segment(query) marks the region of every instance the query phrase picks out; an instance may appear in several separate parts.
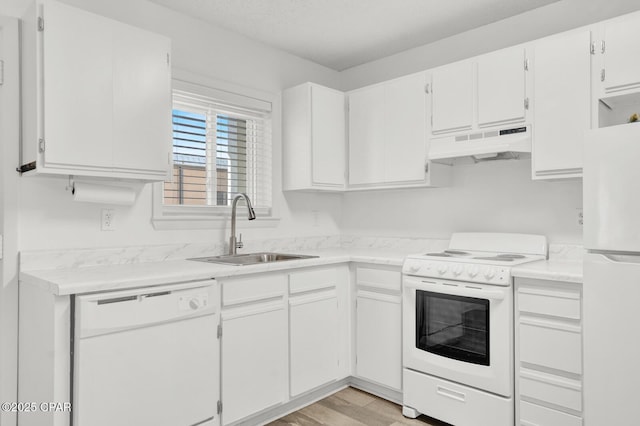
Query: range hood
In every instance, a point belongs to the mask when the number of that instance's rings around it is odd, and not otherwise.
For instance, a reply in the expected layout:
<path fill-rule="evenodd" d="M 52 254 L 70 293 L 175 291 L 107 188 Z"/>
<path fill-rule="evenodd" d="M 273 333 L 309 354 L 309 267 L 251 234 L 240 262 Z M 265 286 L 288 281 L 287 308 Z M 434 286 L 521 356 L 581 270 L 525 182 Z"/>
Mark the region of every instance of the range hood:
<path fill-rule="evenodd" d="M 429 150 L 429 159 L 436 162 L 451 163 L 453 159 L 464 158 L 470 158 L 474 161 L 482 161 L 515 158 L 519 158 L 524 154 L 531 154 L 531 125 L 474 132 L 441 137 L 431 139 Z"/>

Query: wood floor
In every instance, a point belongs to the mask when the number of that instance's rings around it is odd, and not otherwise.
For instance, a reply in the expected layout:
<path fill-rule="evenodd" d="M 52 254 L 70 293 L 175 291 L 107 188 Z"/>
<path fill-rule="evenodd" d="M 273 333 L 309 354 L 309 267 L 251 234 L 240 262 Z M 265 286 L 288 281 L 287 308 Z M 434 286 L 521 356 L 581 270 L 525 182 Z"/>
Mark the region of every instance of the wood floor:
<path fill-rule="evenodd" d="M 318 425 L 337 426 L 447 426 L 449 425 L 421 415 L 418 419 L 409 419 L 404 417 L 401 412 L 401 406 L 356 389 L 349 387 L 311 405 L 268 424 L 268 426 L 314 426 Z"/>

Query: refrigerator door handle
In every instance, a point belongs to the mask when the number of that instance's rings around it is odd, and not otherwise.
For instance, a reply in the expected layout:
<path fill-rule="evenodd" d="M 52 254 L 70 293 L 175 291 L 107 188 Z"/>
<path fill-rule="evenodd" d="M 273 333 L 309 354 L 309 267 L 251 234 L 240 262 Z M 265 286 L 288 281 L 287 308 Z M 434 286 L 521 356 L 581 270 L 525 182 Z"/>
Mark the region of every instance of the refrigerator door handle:
<path fill-rule="evenodd" d="M 593 252 L 591 253 L 599 255 L 611 262 L 617 263 L 636 264 L 640 265 L 640 254 L 631 254 L 609 253 Z"/>

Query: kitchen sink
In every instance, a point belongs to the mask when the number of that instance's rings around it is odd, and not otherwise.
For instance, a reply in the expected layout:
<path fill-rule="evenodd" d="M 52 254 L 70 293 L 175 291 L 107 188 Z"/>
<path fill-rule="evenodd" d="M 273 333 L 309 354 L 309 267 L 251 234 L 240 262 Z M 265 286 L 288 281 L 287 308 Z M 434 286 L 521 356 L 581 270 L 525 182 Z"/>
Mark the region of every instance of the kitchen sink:
<path fill-rule="evenodd" d="M 283 261 L 304 259 L 317 257 L 319 256 L 299 255 L 278 253 L 266 252 L 261 252 L 255 253 L 229 255 L 213 256 L 209 257 L 191 258 L 187 260 L 234 265 L 252 265 L 257 264 L 279 262 Z"/>

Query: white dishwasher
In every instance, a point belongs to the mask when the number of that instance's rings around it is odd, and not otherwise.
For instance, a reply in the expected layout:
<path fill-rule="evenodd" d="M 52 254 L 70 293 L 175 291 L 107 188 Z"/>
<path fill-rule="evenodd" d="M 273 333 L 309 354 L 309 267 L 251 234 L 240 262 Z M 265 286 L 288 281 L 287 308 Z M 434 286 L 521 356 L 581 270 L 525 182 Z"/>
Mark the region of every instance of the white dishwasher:
<path fill-rule="evenodd" d="M 75 297 L 73 355 L 73 426 L 80 426 L 196 426 L 220 425 L 217 410 L 219 398 L 219 341 L 217 337 L 217 327 L 219 323 L 219 287 L 214 280 L 130 290 L 82 295 Z"/>

